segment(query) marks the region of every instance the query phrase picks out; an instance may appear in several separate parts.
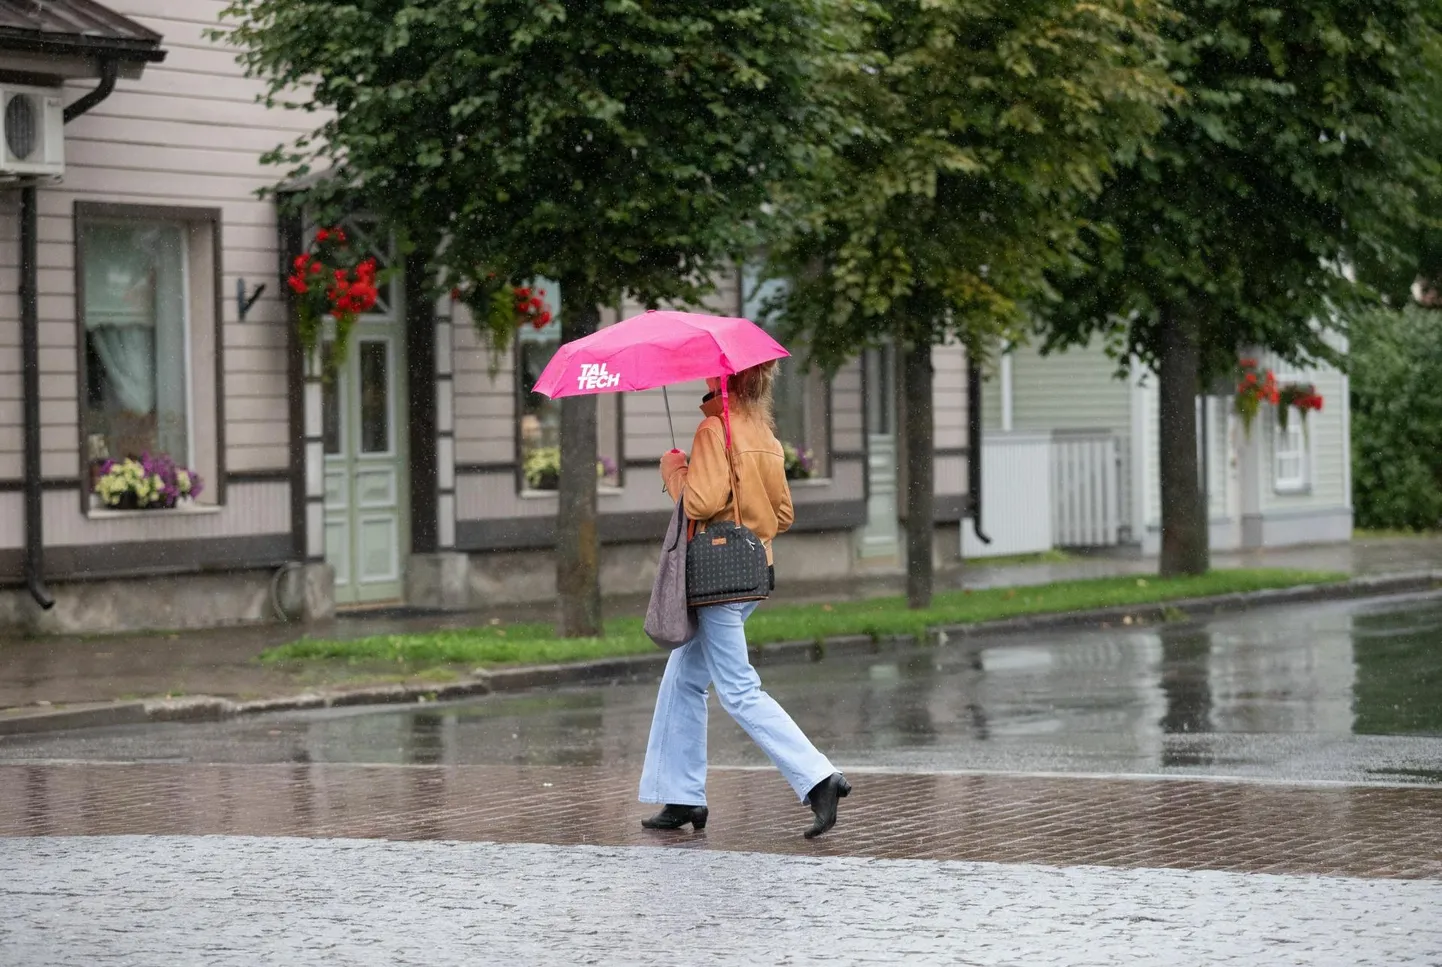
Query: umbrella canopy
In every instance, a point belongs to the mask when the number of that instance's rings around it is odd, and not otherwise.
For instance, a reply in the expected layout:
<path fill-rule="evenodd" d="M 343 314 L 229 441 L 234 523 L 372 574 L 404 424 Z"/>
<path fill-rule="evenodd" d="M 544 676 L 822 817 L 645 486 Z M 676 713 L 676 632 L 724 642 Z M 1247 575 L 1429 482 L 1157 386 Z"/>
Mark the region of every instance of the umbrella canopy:
<path fill-rule="evenodd" d="M 788 356 L 788 352 L 762 329 L 744 318 L 724 317 L 685 312 L 652 310 L 605 328 L 589 336 L 561 345 L 534 385 L 534 392 L 553 398 L 609 392 L 639 391 L 737 373 L 762 363 Z"/>

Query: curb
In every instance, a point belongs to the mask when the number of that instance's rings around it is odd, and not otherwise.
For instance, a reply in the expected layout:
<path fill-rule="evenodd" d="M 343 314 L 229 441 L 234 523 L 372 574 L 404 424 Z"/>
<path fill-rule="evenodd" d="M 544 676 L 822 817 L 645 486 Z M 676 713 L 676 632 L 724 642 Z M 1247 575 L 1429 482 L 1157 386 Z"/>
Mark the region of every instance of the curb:
<path fill-rule="evenodd" d="M 104 703 L 72 708 L 29 708 L 12 713 L 0 713 L 0 736 L 159 722 L 208 722 L 268 713 L 370 705 L 421 704 L 548 687 L 587 684 L 614 684 L 661 672 L 669 654 L 660 650 L 650 654 L 573 663 L 526 666 L 488 671 L 477 669 L 469 680 L 449 683 L 378 686 L 347 690 L 308 692 L 290 696 L 244 701 L 205 696 L 135 702 Z M 1134 606 L 1120 606 L 1065 613 L 1040 614 L 932 629 L 926 636 L 927 645 L 943 646 L 967 639 L 1040 631 L 1140 625 L 1177 620 L 1177 611 L 1188 618 L 1245 611 L 1260 607 L 1411 594 L 1442 588 L 1442 569 L 1355 578 L 1340 583 L 1236 593 Z M 908 634 L 877 639 L 867 635 L 847 635 L 816 641 L 779 642 L 750 648 L 751 661 L 756 665 L 816 662 L 825 658 L 885 653 L 915 646 L 918 639 Z"/>

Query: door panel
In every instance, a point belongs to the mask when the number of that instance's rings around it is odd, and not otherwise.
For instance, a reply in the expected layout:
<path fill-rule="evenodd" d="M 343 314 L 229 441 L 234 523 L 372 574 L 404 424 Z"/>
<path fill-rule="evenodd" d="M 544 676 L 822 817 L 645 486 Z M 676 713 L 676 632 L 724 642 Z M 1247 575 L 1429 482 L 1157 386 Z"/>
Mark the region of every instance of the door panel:
<path fill-rule="evenodd" d="M 327 558 L 336 570 L 336 599 L 340 606 L 400 601 L 404 594 L 404 564 L 409 546 L 409 516 L 404 435 L 402 341 L 399 322 L 384 316 L 370 316 L 357 323 L 347 360 L 326 387 L 324 408 L 326 427 L 326 530 Z"/>
<path fill-rule="evenodd" d="M 899 532 L 898 451 L 896 431 L 896 402 L 895 355 L 890 345 L 868 351 L 863 358 L 868 442 L 868 486 L 869 490 L 867 522 L 860 532 L 857 552 L 859 557 L 869 559 L 898 557 L 900 551 Z"/>

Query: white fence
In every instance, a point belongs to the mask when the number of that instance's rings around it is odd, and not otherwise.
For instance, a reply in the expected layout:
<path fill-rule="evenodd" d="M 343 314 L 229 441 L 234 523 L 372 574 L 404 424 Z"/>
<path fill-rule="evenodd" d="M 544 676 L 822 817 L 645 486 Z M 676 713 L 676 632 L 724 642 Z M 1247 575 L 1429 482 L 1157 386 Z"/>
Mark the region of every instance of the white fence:
<path fill-rule="evenodd" d="M 963 559 L 1044 552 L 1053 547 L 1051 474 L 1050 469 L 1052 438 L 1049 432 L 985 433 L 982 445 L 982 531 L 993 540 L 989 545 L 977 540 L 970 522 L 961 527 Z"/>
<path fill-rule="evenodd" d="M 982 530 L 993 542 L 985 545 L 976 537 L 971 523 L 962 526 L 961 551 L 963 558 L 979 558 L 1042 552 L 1057 547 L 1104 547 L 1118 544 L 1122 525 L 1118 438 L 1106 431 L 1039 431 L 985 433 L 982 445 Z"/>
<path fill-rule="evenodd" d="M 1109 432 L 1086 432 L 1058 431 L 1053 435 L 1051 468 L 1052 476 L 1053 538 L 1057 547 L 1107 547 L 1117 545 L 1122 524 L 1119 479 L 1118 438 Z"/>

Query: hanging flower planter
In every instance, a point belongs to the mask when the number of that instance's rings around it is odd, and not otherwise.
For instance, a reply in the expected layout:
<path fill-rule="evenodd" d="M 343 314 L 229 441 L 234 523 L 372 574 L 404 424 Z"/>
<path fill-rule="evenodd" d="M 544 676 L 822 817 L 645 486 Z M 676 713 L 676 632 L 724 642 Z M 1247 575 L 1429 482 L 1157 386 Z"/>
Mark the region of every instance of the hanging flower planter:
<path fill-rule="evenodd" d="M 178 466 L 166 454 L 152 455 L 146 453 L 138 459 L 108 460 L 101 464 L 92 490 L 103 505 L 110 509 L 127 510 L 171 509 L 184 500 L 192 500 L 202 492 L 203 484 L 200 475 L 191 470 Z"/>
<path fill-rule="evenodd" d="M 1245 358 L 1239 361 L 1241 376 L 1237 389 L 1235 400 L 1235 408 L 1242 421 L 1245 432 L 1250 436 L 1252 425 L 1263 403 L 1276 405 L 1279 397 L 1279 388 L 1273 372 L 1269 369 L 1260 369 L 1255 359 Z"/>
<path fill-rule="evenodd" d="M 1323 407 L 1323 397 L 1317 393 L 1314 385 L 1309 383 L 1290 382 L 1282 385 L 1278 391 L 1277 408 L 1277 424 L 1284 432 L 1288 427 L 1290 411 L 1295 408 L 1303 422 L 1303 431 L 1307 432 L 1306 415 L 1312 411 L 1320 412 Z"/>
<path fill-rule="evenodd" d="M 517 330 L 526 326 L 539 330 L 551 323 L 554 317 L 552 310 L 545 300 L 546 289 L 498 282 L 495 273 L 488 273 L 483 282 L 454 287 L 451 291 L 452 300 L 468 306 L 475 325 L 485 339 L 489 351 L 491 376 L 497 373 L 501 355 L 510 348 Z"/>
<path fill-rule="evenodd" d="M 335 321 L 335 342 L 326 366 L 328 376 L 346 357 L 351 332 L 359 316 L 373 309 L 379 296 L 376 283 L 377 265 L 375 258 L 358 260 L 343 229 L 335 227 L 319 230 L 309 250 L 296 258 L 287 282 L 296 299 L 299 341 L 308 358 L 319 344 L 325 320 L 329 317 Z"/>

